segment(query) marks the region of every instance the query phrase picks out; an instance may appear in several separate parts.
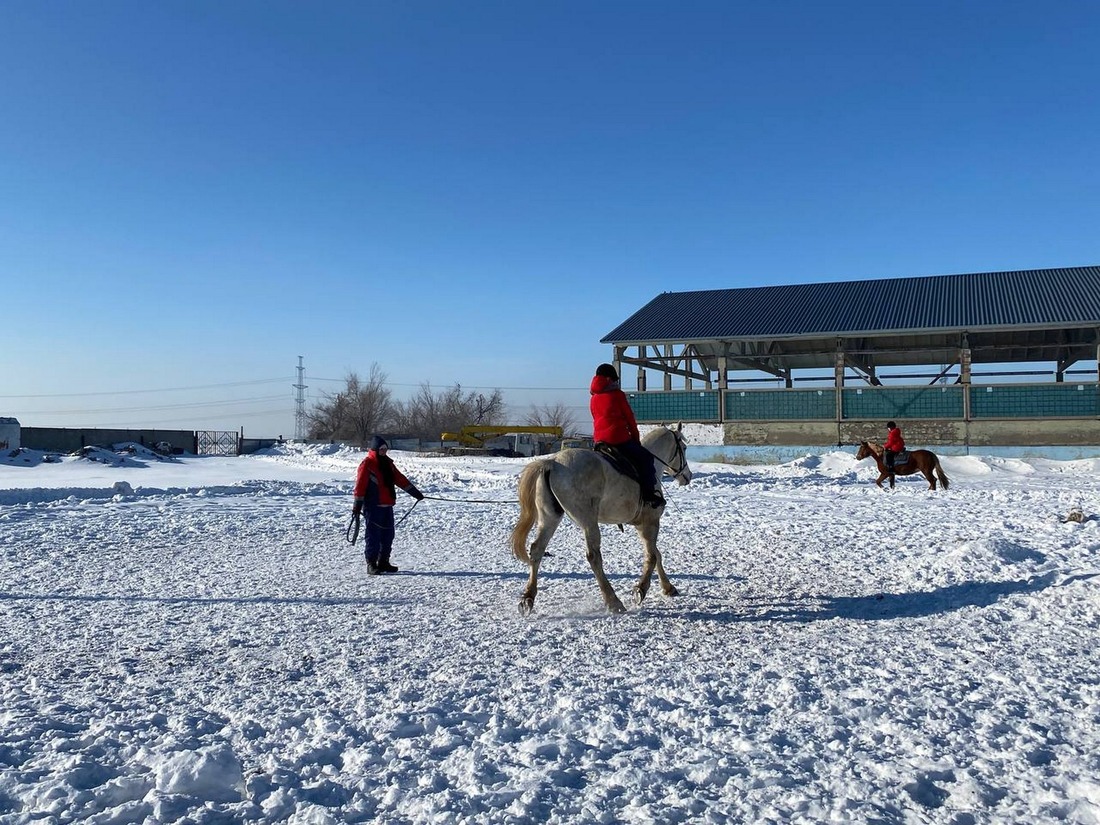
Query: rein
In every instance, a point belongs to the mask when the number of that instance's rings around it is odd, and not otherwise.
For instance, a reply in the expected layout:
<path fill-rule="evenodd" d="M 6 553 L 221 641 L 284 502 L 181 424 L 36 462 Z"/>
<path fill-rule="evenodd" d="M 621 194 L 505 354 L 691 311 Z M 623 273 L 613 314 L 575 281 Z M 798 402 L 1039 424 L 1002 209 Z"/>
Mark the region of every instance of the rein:
<path fill-rule="evenodd" d="M 406 512 L 401 519 L 396 522 L 394 526 L 395 528 L 405 521 L 419 503 L 421 499 L 417 499 L 413 504 Z"/>
<path fill-rule="evenodd" d="M 361 519 L 359 514 L 353 514 L 345 532 L 345 539 L 349 544 L 354 545 L 358 537 L 360 530 L 360 523 Z"/>
<path fill-rule="evenodd" d="M 424 498 L 439 501 L 465 503 L 490 504 L 518 504 L 519 500 L 496 500 L 474 499 L 466 499 L 450 498 L 435 496 L 430 496 L 426 495 Z"/>
<path fill-rule="evenodd" d="M 349 544 L 354 545 L 360 532 L 361 518 L 359 514 L 353 514 L 351 519 L 345 532 L 345 539 Z M 418 499 L 413 504 L 405 513 L 394 525 L 395 529 L 407 519 L 420 500 Z"/>
<path fill-rule="evenodd" d="M 687 465 L 686 456 L 683 444 L 677 433 L 672 433 L 676 444 L 676 456 L 679 460 L 680 468 L 674 468 L 671 464 L 647 449 L 653 457 L 657 461 L 673 473 L 673 477 L 679 477 Z M 425 495 L 423 499 L 455 503 L 474 504 L 507 505 L 519 504 L 519 500 L 464 499 Z M 353 515 L 345 531 L 345 538 L 349 544 L 354 545 L 359 535 L 361 522 L 360 515 Z M 420 501 L 419 498 L 395 524 L 395 528 L 406 520 Z"/>
<path fill-rule="evenodd" d="M 674 478 L 678 478 L 687 466 L 686 456 L 683 444 L 681 440 L 674 431 L 669 430 L 673 435 L 676 446 L 676 455 L 679 459 L 680 466 L 678 470 L 672 467 L 672 465 L 653 453 L 647 449 L 656 461 L 672 472 Z"/>

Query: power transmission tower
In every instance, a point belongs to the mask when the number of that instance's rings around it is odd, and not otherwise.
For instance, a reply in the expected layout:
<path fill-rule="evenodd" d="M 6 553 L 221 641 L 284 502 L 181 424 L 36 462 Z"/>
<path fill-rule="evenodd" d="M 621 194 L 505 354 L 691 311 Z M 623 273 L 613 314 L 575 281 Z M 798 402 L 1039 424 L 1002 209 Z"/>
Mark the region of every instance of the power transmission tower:
<path fill-rule="evenodd" d="M 304 440 L 306 436 L 306 427 L 307 419 L 305 405 L 305 390 L 308 386 L 304 384 L 304 375 L 303 356 L 298 356 L 298 365 L 297 369 L 298 381 L 293 387 L 297 390 L 296 399 L 295 430 L 295 440 Z"/>

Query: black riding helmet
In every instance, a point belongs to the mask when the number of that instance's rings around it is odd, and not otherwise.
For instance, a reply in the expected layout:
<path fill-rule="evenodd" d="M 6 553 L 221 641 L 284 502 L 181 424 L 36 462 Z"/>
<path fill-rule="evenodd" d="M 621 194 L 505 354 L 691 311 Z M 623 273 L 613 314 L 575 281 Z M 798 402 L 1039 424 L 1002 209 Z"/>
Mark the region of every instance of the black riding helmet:
<path fill-rule="evenodd" d="M 893 421 L 889 421 L 886 425 L 888 429 L 893 429 L 897 427 L 896 423 Z"/>
<path fill-rule="evenodd" d="M 596 369 L 595 374 L 598 376 L 605 377 L 615 381 L 620 379 L 614 366 L 608 363 L 601 363 Z"/>

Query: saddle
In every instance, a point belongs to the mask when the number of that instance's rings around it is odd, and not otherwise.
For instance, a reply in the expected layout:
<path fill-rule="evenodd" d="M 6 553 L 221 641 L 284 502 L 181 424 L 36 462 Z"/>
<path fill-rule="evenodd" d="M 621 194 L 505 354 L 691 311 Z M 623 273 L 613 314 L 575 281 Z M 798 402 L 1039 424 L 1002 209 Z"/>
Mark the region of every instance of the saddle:
<path fill-rule="evenodd" d="M 665 501 L 658 488 L 652 491 L 648 491 L 643 484 L 639 470 L 635 464 L 615 446 L 602 442 L 598 442 L 593 445 L 593 449 L 612 465 L 616 471 L 630 479 L 639 485 L 640 499 L 643 504 L 648 504 L 653 507 L 663 506 Z M 619 525 L 621 530 L 623 525 Z"/>
<path fill-rule="evenodd" d="M 910 459 L 910 451 L 907 449 L 895 454 L 893 462 L 891 466 L 896 467 L 900 465 L 908 463 Z"/>
<path fill-rule="evenodd" d="M 610 463 L 615 470 L 640 484 L 639 474 L 635 465 L 614 446 L 603 442 L 598 442 L 591 448 Z"/>

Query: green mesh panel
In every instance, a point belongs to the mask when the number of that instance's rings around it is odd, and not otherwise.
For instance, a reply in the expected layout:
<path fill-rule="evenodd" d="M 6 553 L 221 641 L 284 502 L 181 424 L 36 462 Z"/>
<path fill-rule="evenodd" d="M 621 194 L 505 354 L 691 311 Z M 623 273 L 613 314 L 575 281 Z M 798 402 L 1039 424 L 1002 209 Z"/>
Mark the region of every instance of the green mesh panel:
<path fill-rule="evenodd" d="M 843 419 L 940 418 L 962 419 L 963 415 L 963 386 L 929 386 L 925 387 L 869 387 L 857 389 L 844 389 L 842 393 Z"/>
<path fill-rule="evenodd" d="M 1064 418 L 1100 416 L 1100 386 L 1096 381 L 1058 384 L 974 386 L 970 388 L 971 418 Z M 842 390 L 843 419 L 963 419 L 963 386 L 921 386 L 847 388 Z M 725 420 L 835 420 L 835 392 L 831 388 L 819 390 L 727 390 L 724 395 Z M 717 390 L 626 393 L 638 421 L 648 423 L 678 421 L 719 422 L 720 395 Z"/>
<path fill-rule="evenodd" d="M 1092 417 L 1100 415 L 1100 394 L 1097 383 L 1067 383 L 1063 384 L 974 386 L 970 390 L 971 419 L 988 418 L 1031 418 Z"/>
<path fill-rule="evenodd" d="M 836 392 L 833 388 L 819 390 L 754 390 L 750 391 L 728 390 L 725 395 L 725 411 L 727 420 L 836 420 Z"/>
<path fill-rule="evenodd" d="M 641 393 L 627 393 L 628 400 L 638 422 L 655 423 L 681 421 L 710 422 L 719 420 L 719 392 L 714 390 L 700 391 L 649 392 Z"/>

